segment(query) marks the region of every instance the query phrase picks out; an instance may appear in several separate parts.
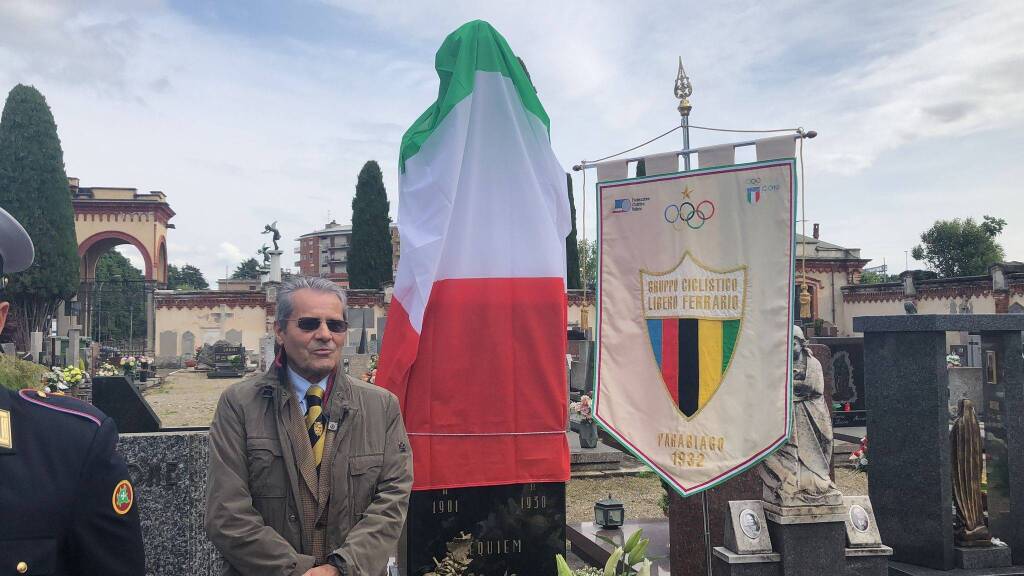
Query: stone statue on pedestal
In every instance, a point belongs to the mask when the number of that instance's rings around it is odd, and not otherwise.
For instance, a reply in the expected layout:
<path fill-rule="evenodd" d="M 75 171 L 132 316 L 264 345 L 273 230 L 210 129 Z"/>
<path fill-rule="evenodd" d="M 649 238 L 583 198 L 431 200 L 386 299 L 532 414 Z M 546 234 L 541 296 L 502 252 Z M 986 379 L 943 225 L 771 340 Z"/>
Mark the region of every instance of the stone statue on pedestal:
<path fill-rule="evenodd" d="M 952 488 L 957 520 L 956 524 L 955 541 L 958 546 L 992 546 L 991 535 L 985 523 L 981 489 L 981 481 L 983 461 L 980 427 L 973 404 L 969 399 L 960 399 L 958 413 L 950 432 Z"/>
<path fill-rule="evenodd" d="M 274 250 L 278 252 L 279 248 L 278 242 L 281 238 L 281 235 L 276 226 L 277 222 L 276 220 L 271 224 L 266 224 L 264 231 L 260 234 L 272 234 L 272 241 L 274 245 Z"/>
<path fill-rule="evenodd" d="M 765 460 L 759 469 L 763 484 L 763 501 L 780 506 L 837 506 L 843 503 L 842 495 L 830 478 L 830 467 L 833 451 L 833 436 L 830 410 L 824 400 L 824 379 L 821 363 L 810 354 L 802 329 L 794 326 L 793 371 L 794 421 L 789 441 Z"/>

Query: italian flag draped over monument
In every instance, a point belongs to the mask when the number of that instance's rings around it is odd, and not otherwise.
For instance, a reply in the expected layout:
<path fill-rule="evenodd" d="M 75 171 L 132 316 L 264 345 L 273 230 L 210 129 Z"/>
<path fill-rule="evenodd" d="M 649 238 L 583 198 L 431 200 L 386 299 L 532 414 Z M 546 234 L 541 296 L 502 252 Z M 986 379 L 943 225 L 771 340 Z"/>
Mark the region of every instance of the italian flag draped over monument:
<path fill-rule="evenodd" d="M 453 32 L 437 51 L 435 64 L 441 82 L 437 99 L 404 134 L 400 152 L 400 198 L 398 216 L 402 250 L 376 382 L 399 396 L 414 456 L 415 490 L 568 480 L 566 345 L 565 239 L 571 229 L 565 175 L 550 146 L 548 118 L 527 73 L 502 36 L 487 22 L 473 21 Z"/>

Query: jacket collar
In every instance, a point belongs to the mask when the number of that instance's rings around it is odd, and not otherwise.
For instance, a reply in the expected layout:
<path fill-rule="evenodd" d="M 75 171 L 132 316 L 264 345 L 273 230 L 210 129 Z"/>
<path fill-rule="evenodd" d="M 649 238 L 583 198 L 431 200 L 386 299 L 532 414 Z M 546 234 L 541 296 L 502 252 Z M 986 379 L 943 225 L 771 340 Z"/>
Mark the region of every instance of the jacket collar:
<path fill-rule="evenodd" d="M 351 386 L 348 381 L 348 377 L 343 372 L 339 372 L 339 368 L 343 365 L 343 360 L 339 360 L 339 365 L 328 377 L 325 392 L 325 397 L 329 399 L 333 396 L 335 389 L 342 398 L 347 399 L 352 399 Z M 292 387 L 288 375 L 288 359 L 283 347 L 280 347 L 273 364 L 273 369 L 276 373 L 277 381 L 282 388 L 286 399 L 292 397 Z M 339 373 L 342 375 L 338 378 Z"/>

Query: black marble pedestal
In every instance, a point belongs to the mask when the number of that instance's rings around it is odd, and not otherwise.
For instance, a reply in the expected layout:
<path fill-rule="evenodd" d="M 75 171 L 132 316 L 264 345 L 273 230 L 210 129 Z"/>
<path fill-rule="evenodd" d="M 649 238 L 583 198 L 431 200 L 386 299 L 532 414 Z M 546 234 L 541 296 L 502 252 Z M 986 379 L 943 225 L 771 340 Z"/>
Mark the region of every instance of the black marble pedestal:
<path fill-rule="evenodd" d="M 411 497 L 400 561 L 405 576 L 421 576 L 435 569 L 435 560 L 441 562 L 446 554 L 446 545 L 463 534 L 470 535 L 470 572 L 475 574 L 519 576 L 556 574 L 555 554 L 565 554 L 565 483 L 537 483 L 422 491 L 414 491 Z"/>
<path fill-rule="evenodd" d="M 94 405 L 114 420 L 120 433 L 141 433 L 156 432 L 161 429 L 161 421 L 138 390 L 136 386 L 123 376 L 101 377 L 93 378 L 92 387 L 92 401 Z"/>
<path fill-rule="evenodd" d="M 774 550 L 781 556 L 780 571 L 781 576 L 801 576 L 815 574 L 842 574 L 846 567 L 845 548 L 845 525 L 841 519 L 833 521 L 782 524 L 768 516 L 768 527 Z"/>

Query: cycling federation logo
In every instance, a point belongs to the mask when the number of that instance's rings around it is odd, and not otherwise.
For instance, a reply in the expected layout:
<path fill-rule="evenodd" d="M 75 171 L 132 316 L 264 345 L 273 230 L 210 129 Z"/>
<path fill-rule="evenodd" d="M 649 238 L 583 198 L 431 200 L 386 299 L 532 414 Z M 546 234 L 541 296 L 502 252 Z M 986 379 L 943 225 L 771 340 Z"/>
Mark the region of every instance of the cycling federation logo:
<path fill-rule="evenodd" d="M 614 199 L 612 213 L 617 214 L 636 212 L 643 210 L 650 197 L 629 197 Z"/>
<path fill-rule="evenodd" d="M 703 200 L 695 203 L 691 197 L 693 190 L 686 186 L 682 192 L 683 200 L 677 204 L 668 204 L 664 210 L 664 220 L 672 225 L 675 229 L 680 230 L 683 224 L 694 230 L 702 228 L 707 221 L 713 218 L 715 211 L 715 204 L 709 200 Z"/>

